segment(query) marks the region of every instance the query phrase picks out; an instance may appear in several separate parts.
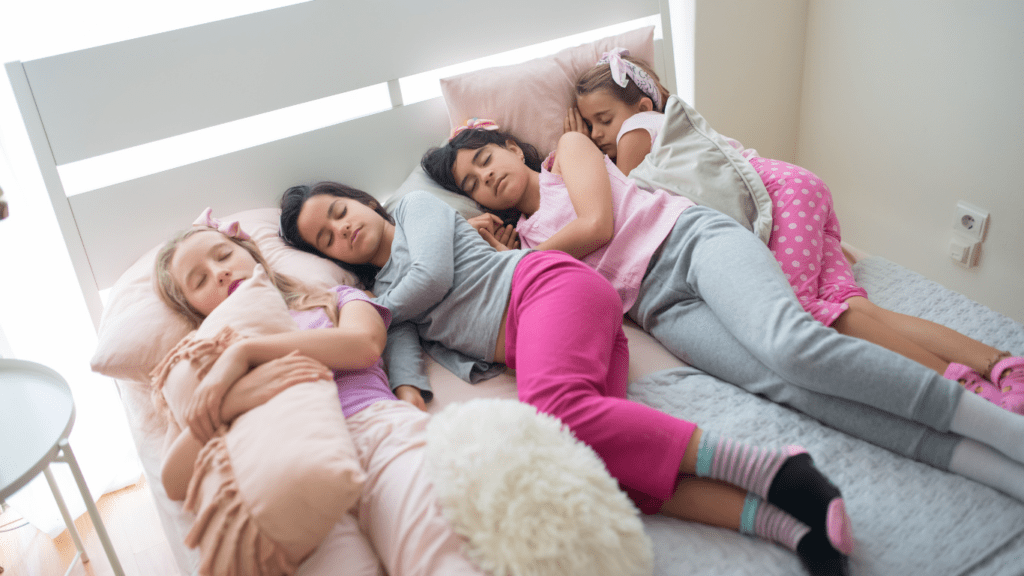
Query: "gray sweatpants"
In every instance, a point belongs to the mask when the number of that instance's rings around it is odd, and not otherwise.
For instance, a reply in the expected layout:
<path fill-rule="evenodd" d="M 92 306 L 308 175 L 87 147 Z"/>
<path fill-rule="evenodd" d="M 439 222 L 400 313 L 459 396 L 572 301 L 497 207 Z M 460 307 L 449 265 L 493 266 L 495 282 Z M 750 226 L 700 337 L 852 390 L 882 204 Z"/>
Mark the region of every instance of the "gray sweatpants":
<path fill-rule="evenodd" d="M 802 308 L 772 254 L 762 242 L 733 219 L 709 208 L 699 206 L 686 209 L 652 261 L 629 316 L 683 361 L 714 376 L 811 416 L 824 424 L 907 457 L 947 470 L 953 448 L 963 438 L 947 430 L 964 388 L 916 362 L 864 340 L 845 336 L 817 321 Z"/>

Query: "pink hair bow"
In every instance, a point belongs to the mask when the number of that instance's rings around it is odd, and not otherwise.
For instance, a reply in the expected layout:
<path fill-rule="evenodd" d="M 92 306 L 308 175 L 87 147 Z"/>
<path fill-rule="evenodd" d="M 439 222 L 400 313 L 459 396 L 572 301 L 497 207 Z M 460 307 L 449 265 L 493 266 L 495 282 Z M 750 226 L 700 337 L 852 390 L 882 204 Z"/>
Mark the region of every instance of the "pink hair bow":
<path fill-rule="evenodd" d="M 242 240 L 251 240 L 250 236 L 242 229 L 238 221 L 223 221 L 212 217 L 212 208 L 207 207 L 193 223 L 192 226 L 204 226 L 215 229 L 225 235 L 231 237 Z"/>
<path fill-rule="evenodd" d="M 628 49 L 616 48 L 611 51 L 603 53 L 601 58 L 595 65 L 609 63 L 612 78 L 620 87 L 624 88 L 628 85 L 629 79 L 632 79 L 639 89 L 652 100 L 656 111 L 661 108 L 661 95 L 653 79 L 641 68 L 632 63 L 622 59 L 621 57 L 630 55 Z"/>
<path fill-rule="evenodd" d="M 467 121 L 465 125 L 460 126 L 453 130 L 449 140 L 453 139 L 462 132 L 468 129 L 482 129 L 494 131 L 499 129 L 499 127 L 493 120 L 477 118 L 472 118 Z"/>

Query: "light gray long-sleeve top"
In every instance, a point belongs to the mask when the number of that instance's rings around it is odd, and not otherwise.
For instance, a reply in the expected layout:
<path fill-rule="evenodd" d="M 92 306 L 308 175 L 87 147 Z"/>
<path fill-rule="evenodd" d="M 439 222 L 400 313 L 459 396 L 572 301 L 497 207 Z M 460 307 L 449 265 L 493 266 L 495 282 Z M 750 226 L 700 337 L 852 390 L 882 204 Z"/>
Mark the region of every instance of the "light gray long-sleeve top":
<path fill-rule="evenodd" d="M 421 346 L 438 362 L 466 381 L 475 382 L 499 374 L 505 367 L 492 361 L 502 318 L 508 303 L 513 272 L 527 250 L 495 251 L 469 223 L 451 207 L 427 192 L 415 191 L 402 198 L 391 212 L 396 222 L 390 258 L 377 275 L 373 290 L 376 302 L 391 310 L 392 319 L 385 356 L 392 388 L 402 385 L 415 385 L 428 401 L 432 395 L 421 361 Z"/>

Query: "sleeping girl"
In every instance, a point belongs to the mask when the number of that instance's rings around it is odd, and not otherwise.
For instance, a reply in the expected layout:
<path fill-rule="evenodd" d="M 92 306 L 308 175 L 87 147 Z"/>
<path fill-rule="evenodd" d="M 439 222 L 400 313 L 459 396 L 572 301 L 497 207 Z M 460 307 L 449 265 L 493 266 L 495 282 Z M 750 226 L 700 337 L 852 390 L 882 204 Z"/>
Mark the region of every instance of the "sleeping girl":
<path fill-rule="evenodd" d="M 522 245 L 539 250 L 561 250 L 580 258 L 612 282 L 619 296 L 618 307 L 680 359 L 716 377 L 802 411 L 831 426 L 904 455 L 975 479 L 1024 501 L 1024 417 L 997 407 L 918 363 L 866 341 L 828 329 L 804 311 L 770 251 L 755 235 L 728 216 L 665 191 L 642 192 L 585 135 L 575 132 L 564 133 L 554 154 L 542 164 L 534 148 L 501 131 L 467 128 L 443 146 L 428 151 L 421 162 L 425 171 L 445 188 L 466 195 L 491 210 L 517 209 L 522 215 L 517 227 Z"/>
<path fill-rule="evenodd" d="M 366 479 L 353 513 L 388 574 L 483 574 L 460 552 L 463 541 L 444 518 L 424 468 L 425 430 L 429 415 L 406 402 L 398 401 L 389 386 L 380 355 L 384 348 L 390 313 L 353 287 L 339 286 L 330 291 L 314 292 L 283 276 L 273 274 L 255 244 L 244 235 L 206 226 L 195 226 L 174 238 L 162 249 L 155 265 L 159 290 L 164 300 L 196 326 L 243 282 L 252 277 L 257 263 L 265 268 L 292 311 L 300 330 L 240 340 L 226 348 L 213 364 L 191 400 L 186 418 L 188 426 L 175 442 L 163 465 L 163 483 L 172 499 L 183 499 L 199 449 L 222 422 L 229 422 L 235 415 L 263 402 L 293 383 L 316 381 L 325 376 L 337 382 L 338 394 Z"/>
<path fill-rule="evenodd" d="M 771 196 L 773 229 L 768 246 L 785 273 L 803 308 L 819 321 L 845 334 L 866 339 L 917 361 L 1008 410 L 1024 414 L 1024 357 L 1016 357 L 930 321 L 880 308 L 868 300 L 866 291 L 857 285 L 841 247 L 840 228 L 829 189 L 815 174 L 798 166 L 757 156 L 754 149 L 741 152 L 755 169 Z M 626 176 L 646 157 L 665 120 L 663 112 L 668 93 L 648 64 L 628 56 L 628 50 L 611 51 L 576 81 L 575 89 L 576 106 L 569 111 L 564 123 L 565 130 L 586 133 Z M 743 149 L 737 141 L 729 139 L 731 145 Z"/>
<path fill-rule="evenodd" d="M 793 549 L 813 573 L 832 573 L 844 565 L 853 543 L 841 493 L 816 468 L 807 452 L 796 448 L 777 450 L 742 445 L 627 398 L 628 347 L 621 321 L 621 303 L 610 283 L 578 260 L 557 251 L 494 251 L 454 209 L 425 192 L 410 192 L 389 215 L 369 194 L 328 181 L 312 187 L 294 186 L 282 196 L 281 235 L 295 247 L 330 258 L 361 273 L 377 295 L 375 302 L 390 309 L 394 324 L 388 334 L 390 384 L 412 384 L 430 393 L 420 362 L 421 343 L 435 359 L 468 382 L 500 373 L 502 362 L 515 369 L 518 399 L 562 420 L 578 439 L 592 447 L 636 504 L 645 514 L 655 512 L 753 533 Z"/>

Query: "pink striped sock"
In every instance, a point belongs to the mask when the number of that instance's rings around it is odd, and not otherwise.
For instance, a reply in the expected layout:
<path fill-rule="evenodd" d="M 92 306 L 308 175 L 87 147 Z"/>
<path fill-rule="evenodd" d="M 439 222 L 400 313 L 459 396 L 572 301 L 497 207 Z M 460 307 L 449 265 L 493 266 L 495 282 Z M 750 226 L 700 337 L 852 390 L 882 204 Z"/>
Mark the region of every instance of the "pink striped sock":
<path fill-rule="evenodd" d="M 795 453 L 789 450 L 778 450 L 762 448 L 745 444 L 705 431 L 701 438 L 695 475 L 721 480 L 745 489 L 766 500 L 774 478 L 782 466 Z"/>
<path fill-rule="evenodd" d="M 748 493 L 744 506 L 741 519 L 740 532 L 747 534 L 752 534 L 795 551 L 802 538 L 809 532 L 810 528 L 789 514 L 773 505 L 762 500 L 752 493 Z"/>

